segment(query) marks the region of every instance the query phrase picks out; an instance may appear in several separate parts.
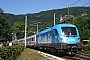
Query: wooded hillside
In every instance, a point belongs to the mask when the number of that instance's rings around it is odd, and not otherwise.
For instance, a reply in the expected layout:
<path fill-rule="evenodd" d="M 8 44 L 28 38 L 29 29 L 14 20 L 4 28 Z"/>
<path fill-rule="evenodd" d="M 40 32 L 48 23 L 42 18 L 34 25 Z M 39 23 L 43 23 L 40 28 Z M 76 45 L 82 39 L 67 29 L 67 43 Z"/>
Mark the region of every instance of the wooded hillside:
<path fill-rule="evenodd" d="M 55 12 L 56 14 L 56 18 L 59 18 L 55 20 L 57 21 L 55 22 L 59 22 L 60 18 L 60 14 L 61 15 L 63 16 L 68 15 L 68 9 L 67 8 L 63 8 L 61 9 L 56 9 L 52 10 L 42 11 L 38 13 L 30 14 L 29 13 L 25 14 L 18 15 L 5 13 L 5 15 L 4 13 L 5 17 L 11 24 L 12 26 L 14 23 L 15 22 L 24 22 L 25 19 L 25 15 L 29 16 L 28 17 L 28 24 L 30 24 L 31 22 L 35 22 L 33 23 L 37 22 L 41 22 L 49 24 L 53 24 L 53 18 L 54 20 L 53 16 Z M 90 18 L 90 7 L 71 7 L 69 10 L 69 14 L 74 16 L 75 17 L 80 16 L 86 14 L 88 18 L 89 16 Z"/>
<path fill-rule="evenodd" d="M 25 37 L 24 36 L 24 27 L 25 25 L 24 26 L 25 19 L 26 14 L 28 17 L 27 21 L 28 20 L 27 26 L 28 24 L 27 35 L 28 36 L 29 36 L 36 33 L 37 29 L 37 24 L 38 22 L 40 26 L 38 26 L 39 30 L 40 31 L 46 29 L 48 27 L 52 26 L 53 24 L 54 17 L 54 13 L 56 14 L 55 17 L 56 22 L 57 24 L 60 20 L 60 16 L 61 16 L 65 19 L 64 20 L 68 21 L 68 23 L 75 24 L 79 30 L 81 38 L 82 39 L 90 39 L 90 7 L 72 7 L 70 8 L 69 9 L 69 16 L 68 13 L 68 8 L 56 9 L 52 10 L 42 11 L 38 13 L 28 14 L 30 13 L 25 14 L 15 15 L 16 14 L 4 13 L 4 12 L 1 8 L 0 11 L 0 22 L 1 26 L 0 29 L 1 33 L 0 34 L 1 34 L 0 39 L 2 42 L 3 40 L 7 41 L 9 40 L 10 42 L 12 35 L 11 37 L 12 33 L 15 33 L 18 39 L 21 38 Z M 4 34 L 7 34 L 5 33 L 8 32 L 6 37 L 6 35 Z M 4 24 L 5 21 L 7 24 Z M 5 20 L 4 21 L 4 22 L 1 21 Z M 3 30 L 2 28 L 3 25 Z M 5 27 L 8 26 L 7 28 Z M 4 31 L 5 31 L 5 32 L 1 32 Z"/>

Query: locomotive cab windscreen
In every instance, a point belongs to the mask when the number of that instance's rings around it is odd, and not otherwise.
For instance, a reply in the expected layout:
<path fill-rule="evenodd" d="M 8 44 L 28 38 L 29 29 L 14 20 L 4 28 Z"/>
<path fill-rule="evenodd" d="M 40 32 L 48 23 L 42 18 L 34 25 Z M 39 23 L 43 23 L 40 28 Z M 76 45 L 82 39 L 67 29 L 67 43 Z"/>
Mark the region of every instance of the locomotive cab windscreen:
<path fill-rule="evenodd" d="M 62 31 L 62 41 L 63 43 L 72 44 L 80 43 L 80 39 L 78 34 L 78 30 L 77 32 L 76 27 L 61 27 Z"/>
<path fill-rule="evenodd" d="M 77 36 L 76 28 L 74 27 L 60 27 L 62 28 L 62 32 L 63 36 Z"/>

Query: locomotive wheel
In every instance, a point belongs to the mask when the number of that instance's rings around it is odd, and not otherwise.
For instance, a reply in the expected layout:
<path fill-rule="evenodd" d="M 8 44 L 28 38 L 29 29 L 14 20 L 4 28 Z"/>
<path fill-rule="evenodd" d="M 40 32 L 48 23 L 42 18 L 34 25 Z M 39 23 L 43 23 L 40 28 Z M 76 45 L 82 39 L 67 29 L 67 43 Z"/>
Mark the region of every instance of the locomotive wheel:
<path fill-rule="evenodd" d="M 56 53 L 56 49 L 55 48 L 51 48 L 51 53 L 54 54 Z"/>
<path fill-rule="evenodd" d="M 44 50 L 47 50 L 47 47 L 44 47 Z"/>

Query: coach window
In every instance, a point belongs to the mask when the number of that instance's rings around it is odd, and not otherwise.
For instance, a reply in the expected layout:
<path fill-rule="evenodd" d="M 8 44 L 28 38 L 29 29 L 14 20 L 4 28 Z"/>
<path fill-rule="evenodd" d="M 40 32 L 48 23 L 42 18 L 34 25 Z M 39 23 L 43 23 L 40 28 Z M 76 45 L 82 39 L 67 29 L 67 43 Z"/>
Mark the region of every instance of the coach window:
<path fill-rule="evenodd" d="M 26 42 L 28 42 L 28 39 L 26 39 Z"/>
<path fill-rule="evenodd" d="M 35 41 L 35 38 L 33 36 L 32 41 Z"/>
<path fill-rule="evenodd" d="M 57 36 L 58 32 L 55 28 L 54 32 Z"/>
<path fill-rule="evenodd" d="M 33 41 L 34 41 L 33 37 L 32 40 Z"/>
<path fill-rule="evenodd" d="M 35 41 L 35 37 L 33 37 L 33 41 Z"/>
<path fill-rule="evenodd" d="M 30 42 L 32 40 L 30 37 Z"/>

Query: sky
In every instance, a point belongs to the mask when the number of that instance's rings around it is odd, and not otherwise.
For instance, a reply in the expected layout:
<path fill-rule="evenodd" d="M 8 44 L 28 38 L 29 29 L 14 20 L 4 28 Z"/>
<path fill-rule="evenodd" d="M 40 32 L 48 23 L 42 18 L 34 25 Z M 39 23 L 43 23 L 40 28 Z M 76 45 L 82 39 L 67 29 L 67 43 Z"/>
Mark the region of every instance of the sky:
<path fill-rule="evenodd" d="M 4 13 L 9 13 L 18 15 L 19 14 L 25 14 L 30 13 L 31 14 L 36 13 L 40 13 L 38 12 L 44 11 L 56 9 L 67 8 L 67 7 L 69 3 L 70 7 L 81 6 L 85 5 L 83 6 L 90 6 L 90 0 L 1 0 L 0 3 L 0 9 L 1 7 L 3 11 L 4 9 Z"/>

